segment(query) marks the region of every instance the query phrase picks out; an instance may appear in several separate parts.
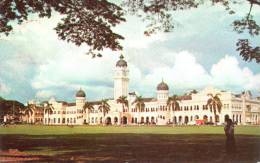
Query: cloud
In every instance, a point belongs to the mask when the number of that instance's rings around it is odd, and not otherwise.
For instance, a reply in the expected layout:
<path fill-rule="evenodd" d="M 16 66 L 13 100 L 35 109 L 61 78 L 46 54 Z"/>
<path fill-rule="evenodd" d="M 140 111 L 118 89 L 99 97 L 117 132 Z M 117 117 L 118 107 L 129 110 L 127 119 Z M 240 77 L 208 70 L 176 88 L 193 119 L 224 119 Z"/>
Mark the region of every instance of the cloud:
<path fill-rule="evenodd" d="M 10 93 L 11 91 L 11 90 L 10 86 L 4 83 L 0 80 L 0 94 L 4 94 L 5 95 Z"/>
<path fill-rule="evenodd" d="M 54 60 L 47 63 L 39 66 L 36 74 L 32 80 L 31 84 L 33 88 L 37 90 L 50 89 L 56 89 L 58 96 L 65 90 L 75 91 L 79 89 L 80 87 L 85 89 L 86 93 L 87 92 L 95 93 L 92 96 L 90 93 L 90 97 L 94 98 L 93 96 L 97 95 L 101 96 L 105 95 L 109 95 L 107 91 L 103 90 L 109 90 L 113 88 L 113 76 L 114 72 L 113 69 L 117 60 L 119 56 L 114 54 L 110 51 L 106 51 L 105 57 L 92 59 L 91 56 L 79 54 L 74 54 L 80 51 L 75 48 L 68 49 L 64 47 L 66 50 L 56 58 Z M 94 88 L 97 91 L 93 92 Z M 109 93 L 112 94 L 113 92 Z"/>
<path fill-rule="evenodd" d="M 210 80 L 210 76 L 207 72 L 203 67 L 203 66 L 198 63 L 197 62 L 193 54 L 187 51 L 183 51 L 179 53 L 176 53 L 175 56 L 174 62 L 171 66 L 157 67 L 153 67 L 151 73 L 147 74 L 144 78 L 143 86 L 144 85 L 145 85 L 149 86 L 154 92 L 157 85 L 162 79 L 166 82 L 167 82 L 170 87 L 171 91 L 182 90 L 186 89 L 199 88 L 206 85 Z"/>
<path fill-rule="evenodd" d="M 36 98 L 43 99 L 49 99 L 51 97 L 55 96 L 55 93 L 53 91 L 49 90 L 40 90 L 42 91 L 38 91 L 36 94 Z"/>
<path fill-rule="evenodd" d="M 209 85 L 215 86 L 220 89 L 235 91 L 252 90 L 258 90 L 260 87 L 260 73 L 255 74 L 247 67 L 242 67 L 240 66 L 237 58 L 233 56 L 227 55 L 218 61 L 216 64 L 212 65 L 211 69 L 207 70 L 198 62 L 193 54 L 187 51 L 183 51 L 179 53 L 176 53 L 174 62 L 172 66 L 156 67 L 151 68 L 151 72 L 144 76 L 142 80 L 136 88 L 138 88 L 140 92 L 146 95 L 153 94 L 155 93 L 157 84 L 161 82 L 162 78 L 170 87 L 170 92 L 179 92 L 187 90 L 196 89 L 201 89 Z"/>
<path fill-rule="evenodd" d="M 241 68 L 237 59 L 234 57 L 227 55 L 223 58 L 217 63 L 213 65 L 210 72 L 211 72 L 212 79 L 211 83 L 215 85 L 223 88 L 228 86 L 229 87 L 233 87 L 245 89 L 259 89 L 260 85 L 260 73 L 256 74 L 252 74 L 254 73 L 247 67 L 245 67 Z"/>

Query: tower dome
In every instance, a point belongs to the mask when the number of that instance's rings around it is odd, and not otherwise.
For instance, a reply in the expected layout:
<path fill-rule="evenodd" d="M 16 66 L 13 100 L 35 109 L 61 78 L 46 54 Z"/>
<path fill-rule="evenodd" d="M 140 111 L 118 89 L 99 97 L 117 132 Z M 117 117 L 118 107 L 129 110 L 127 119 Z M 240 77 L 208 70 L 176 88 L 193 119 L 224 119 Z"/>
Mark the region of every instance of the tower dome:
<path fill-rule="evenodd" d="M 162 80 L 162 82 L 157 85 L 157 90 L 169 90 L 169 88 L 167 84 Z"/>
<path fill-rule="evenodd" d="M 117 61 L 116 66 L 117 67 L 127 67 L 127 63 L 124 59 L 123 55 L 121 53 L 120 60 Z"/>
<path fill-rule="evenodd" d="M 85 92 L 81 89 L 76 93 L 76 97 L 86 97 L 86 96 Z"/>

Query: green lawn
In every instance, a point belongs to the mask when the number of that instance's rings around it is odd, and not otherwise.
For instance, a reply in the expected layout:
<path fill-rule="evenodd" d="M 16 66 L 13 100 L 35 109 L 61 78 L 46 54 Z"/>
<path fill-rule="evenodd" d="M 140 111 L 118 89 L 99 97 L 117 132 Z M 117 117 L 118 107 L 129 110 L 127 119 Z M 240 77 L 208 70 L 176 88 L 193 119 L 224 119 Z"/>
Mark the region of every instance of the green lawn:
<path fill-rule="evenodd" d="M 224 134 L 223 126 L 184 126 L 180 127 L 162 126 L 134 126 L 127 126 L 123 127 L 117 126 L 76 126 L 72 127 L 64 126 L 54 126 L 32 125 L 13 125 L 15 126 L 3 127 L 0 128 L 0 135 L 7 134 L 14 134 L 37 135 L 56 135 L 79 134 L 91 134 L 114 133 L 123 133 L 144 134 Z M 236 134 L 251 135 L 260 135 L 260 126 L 238 126 L 234 129 Z"/>
<path fill-rule="evenodd" d="M 19 126 L 10 126 L 6 128 L 2 127 L 0 129 L 1 149 L 4 151 L 8 149 L 17 149 L 25 153 L 30 157 L 36 156 L 43 161 L 61 161 L 74 160 L 100 162 L 100 161 L 111 162 L 225 162 L 229 161 L 240 162 L 253 162 L 260 161 L 260 127 L 247 126 L 235 127 L 237 151 L 235 155 L 229 156 L 225 153 L 225 138 L 222 125 L 218 127 L 212 126 L 195 126 L 173 127 L 161 126 L 163 127 L 135 126 L 120 127 L 112 126 L 107 127 L 101 126 L 76 126 L 72 127 L 64 126 L 47 126 L 25 125 Z M 4 157 L 0 155 L 0 160 Z"/>

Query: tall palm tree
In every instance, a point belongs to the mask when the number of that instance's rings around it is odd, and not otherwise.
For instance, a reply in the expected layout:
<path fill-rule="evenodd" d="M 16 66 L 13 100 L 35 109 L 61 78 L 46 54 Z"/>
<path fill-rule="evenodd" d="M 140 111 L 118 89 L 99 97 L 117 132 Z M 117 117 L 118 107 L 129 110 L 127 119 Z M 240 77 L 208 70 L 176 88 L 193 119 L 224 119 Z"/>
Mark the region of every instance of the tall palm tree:
<path fill-rule="evenodd" d="M 51 115 L 54 109 L 52 105 L 53 104 L 51 104 L 47 102 L 46 104 L 45 102 L 44 111 L 46 115 L 47 113 L 48 117 L 48 119 L 47 120 L 49 126 L 49 117 L 50 113 Z"/>
<path fill-rule="evenodd" d="M 167 106 L 169 107 L 169 111 L 172 107 L 172 111 L 180 110 L 180 107 L 179 102 L 181 101 L 178 97 L 177 95 L 175 95 L 168 97 L 167 104 Z"/>
<path fill-rule="evenodd" d="M 138 113 L 138 119 L 140 122 L 140 113 L 145 107 L 144 101 L 142 97 L 143 96 L 137 96 L 133 103 L 135 104 L 135 108 L 137 109 Z"/>
<path fill-rule="evenodd" d="M 89 115 L 90 111 L 93 111 L 94 110 L 94 106 L 90 103 L 89 102 L 85 102 L 84 106 L 83 107 L 83 111 L 88 114 L 87 115 L 88 122 L 89 124 Z"/>
<path fill-rule="evenodd" d="M 28 104 L 24 112 L 27 117 L 28 115 L 28 123 L 31 115 L 32 116 L 34 109 L 34 105 L 32 104 Z"/>
<path fill-rule="evenodd" d="M 124 106 L 128 107 L 128 101 L 126 96 L 121 96 L 117 99 L 117 103 L 121 103 L 122 105 L 123 113 L 125 109 L 124 107 L 126 107 Z"/>
<path fill-rule="evenodd" d="M 105 116 L 110 110 L 110 105 L 106 102 L 108 102 L 108 99 L 102 99 L 101 102 L 100 106 L 98 108 L 99 111 L 103 113 L 103 122 L 105 122 Z"/>
<path fill-rule="evenodd" d="M 219 97 L 221 95 L 218 93 L 214 95 L 211 93 L 209 93 L 208 96 L 210 96 L 210 97 L 207 102 L 207 106 L 206 104 L 207 108 L 209 105 L 211 109 L 210 110 L 212 113 L 212 108 L 214 113 L 215 122 L 216 124 L 217 114 L 217 110 L 219 114 L 221 113 L 222 105 L 222 103 Z"/>
<path fill-rule="evenodd" d="M 170 119 L 171 119 L 173 112 L 173 111 L 180 110 L 180 107 L 179 102 L 181 101 L 178 97 L 177 95 L 173 95 L 173 96 L 168 97 L 167 104 L 168 109 L 169 107 L 169 113 L 168 111 L 169 115 Z"/>

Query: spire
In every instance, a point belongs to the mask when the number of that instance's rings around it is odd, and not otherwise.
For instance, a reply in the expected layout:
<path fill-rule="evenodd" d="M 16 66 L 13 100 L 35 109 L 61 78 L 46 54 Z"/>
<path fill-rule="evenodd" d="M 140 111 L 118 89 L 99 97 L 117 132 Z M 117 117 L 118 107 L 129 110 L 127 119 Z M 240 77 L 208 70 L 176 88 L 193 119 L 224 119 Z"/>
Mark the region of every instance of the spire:
<path fill-rule="evenodd" d="M 117 67 L 127 67 L 127 63 L 124 59 L 124 57 L 122 53 L 119 58 L 121 58 L 117 61 L 116 66 Z"/>
<path fill-rule="evenodd" d="M 122 53 L 120 56 L 121 61 L 123 58 L 124 60 L 124 57 Z"/>

